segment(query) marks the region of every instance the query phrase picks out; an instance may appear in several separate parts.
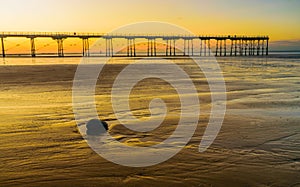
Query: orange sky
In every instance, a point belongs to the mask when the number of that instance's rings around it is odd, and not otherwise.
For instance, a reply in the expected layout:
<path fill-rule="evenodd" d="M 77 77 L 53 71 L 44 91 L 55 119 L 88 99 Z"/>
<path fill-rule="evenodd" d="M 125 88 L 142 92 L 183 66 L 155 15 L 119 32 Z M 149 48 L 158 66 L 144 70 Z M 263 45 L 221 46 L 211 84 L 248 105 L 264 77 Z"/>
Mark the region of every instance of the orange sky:
<path fill-rule="evenodd" d="M 165 0 L 164 1 L 158 0 L 115 0 L 109 1 L 105 0 L 87 0 L 83 1 L 79 0 L 1 0 L 0 13 L 0 31 L 48 31 L 93 32 L 108 32 L 125 24 L 142 21 L 160 21 L 173 23 L 186 28 L 197 34 L 234 34 L 257 35 L 269 35 L 272 40 L 291 40 L 300 39 L 300 24 L 299 20 L 300 14 L 300 1 L 296 0 L 254 0 L 250 1 L 244 0 L 187 0 L 183 1 Z"/>

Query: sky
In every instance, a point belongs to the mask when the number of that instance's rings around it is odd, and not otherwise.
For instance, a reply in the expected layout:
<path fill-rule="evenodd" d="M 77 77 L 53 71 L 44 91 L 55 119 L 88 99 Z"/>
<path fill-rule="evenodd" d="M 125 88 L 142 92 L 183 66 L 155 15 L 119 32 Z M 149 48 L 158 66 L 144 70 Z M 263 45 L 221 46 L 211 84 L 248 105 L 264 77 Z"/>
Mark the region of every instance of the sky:
<path fill-rule="evenodd" d="M 5 31 L 26 31 L 69 32 L 98 32 L 102 33 L 109 32 L 114 29 L 131 23 L 145 21 L 160 21 L 172 23 L 188 29 L 194 33 L 207 35 L 211 34 L 226 35 L 232 34 L 245 35 L 269 35 L 271 41 L 279 41 L 300 42 L 300 0 L 194 0 L 108 0 L 0 0 L 0 32 Z"/>

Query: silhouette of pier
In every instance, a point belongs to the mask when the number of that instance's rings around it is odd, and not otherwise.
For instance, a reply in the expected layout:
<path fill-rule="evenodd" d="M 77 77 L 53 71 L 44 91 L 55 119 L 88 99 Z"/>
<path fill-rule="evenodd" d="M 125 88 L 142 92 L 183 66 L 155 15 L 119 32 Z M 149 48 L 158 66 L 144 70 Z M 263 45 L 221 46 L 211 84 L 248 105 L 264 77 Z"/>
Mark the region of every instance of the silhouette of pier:
<path fill-rule="evenodd" d="M 257 56 L 268 55 L 269 47 L 269 36 L 239 36 L 235 35 L 219 36 L 207 36 L 195 35 L 191 36 L 183 35 L 152 35 L 138 34 L 134 35 L 118 34 L 83 33 L 65 33 L 59 32 L 55 33 L 51 32 L 34 32 L 30 33 L 24 32 L 0 32 L 2 52 L 2 57 L 7 57 L 4 38 L 28 38 L 30 43 L 31 58 L 37 56 L 35 41 L 38 38 L 51 38 L 57 42 L 57 57 L 65 57 L 64 48 L 64 41 L 69 38 L 77 38 L 82 40 L 82 56 L 90 56 L 90 39 L 97 38 L 105 40 L 105 52 L 104 56 L 114 56 L 114 41 L 121 39 L 127 40 L 127 43 L 125 56 L 131 57 L 142 56 L 158 56 L 157 40 L 162 40 L 164 43 L 165 52 L 159 56 L 213 56 L 211 55 L 220 56 Z M 147 50 L 145 54 L 141 54 L 141 53 L 136 45 L 136 39 L 144 39 L 147 44 Z M 175 45 L 180 39 L 183 44 L 183 50 L 178 51 L 179 47 Z M 196 47 L 195 41 L 198 41 L 198 46 Z M 213 42 L 215 46 L 211 46 Z M 101 56 L 100 52 L 98 56 Z"/>

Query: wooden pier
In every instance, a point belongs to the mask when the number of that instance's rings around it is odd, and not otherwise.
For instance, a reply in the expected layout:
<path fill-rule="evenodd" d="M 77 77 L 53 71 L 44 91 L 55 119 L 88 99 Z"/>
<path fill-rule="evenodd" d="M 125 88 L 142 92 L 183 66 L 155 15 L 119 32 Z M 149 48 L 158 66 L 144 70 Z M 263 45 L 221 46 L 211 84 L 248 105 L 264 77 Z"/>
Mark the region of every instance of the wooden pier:
<path fill-rule="evenodd" d="M 5 38 L 28 38 L 30 43 L 31 51 L 31 57 L 35 57 L 38 55 L 36 51 L 35 40 L 37 38 L 51 38 L 57 42 L 57 57 L 65 57 L 64 48 L 64 41 L 69 38 L 78 38 L 82 40 L 82 56 L 90 56 L 90 44 L 89 39 L 93 38 L 97 38 L 105 40 L 105 48 L 106 48 L 104 56 L 114 56 L 114 50 L 113 45 L 115 40 L 122 39 L 127 40 L 126 52 L 126 56 L 131 57 L 140 56 L 139 50 L 136 46 L 136 39 L 144 39 L 147 43 L 147 52 L 141 56 L 144 56 L 158 56 L 157 49 L 157 40 L 164 40 L 165 52 L 162 56 L 213 56 L 211 55 L 220 56 L 257 56 L 268 55 L 269 47 L 269 36 L 239 36 L 235 35 L 219 36 L 206 36 L 196 35 L 192 36 L 180 35 L 137 35 L 115 34 L 85 33 L 68 33 L 36 32 L 31 33 L 21 32 L 0 32 L 2 53 L 2 57 L 7 57 L 5 46 Z M 179 53 L 176 44 L 180 39 L 183 43 L 183 49 L 181 53 Z M 201 44 L 196 47 L 194 42 L 197 41 Z M 212 42 L 216 45 L 212 48 Z"/>

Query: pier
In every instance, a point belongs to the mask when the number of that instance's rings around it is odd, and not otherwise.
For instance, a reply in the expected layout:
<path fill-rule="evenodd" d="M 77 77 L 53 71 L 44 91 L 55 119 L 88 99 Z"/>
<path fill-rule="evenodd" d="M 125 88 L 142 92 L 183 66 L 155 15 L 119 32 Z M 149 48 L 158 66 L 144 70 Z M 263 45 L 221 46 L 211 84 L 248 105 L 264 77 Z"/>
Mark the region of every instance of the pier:
<path fill-rule="evenodd" d="M 90 56 L 90 38 L 105 40 L 105 54 L 93 54 L 97 56 L 117 56 L 114 52 L 114 43 L 121 39 L 126 40 L 127 42 L 125 56 L 131 57 L 144 56 L 208 56 L 261 56 L 268 55 L 269 47 L 269 36 L 239 36 L 235 35 L 217 36 L 209 36 L 195 35 L 191 36 L 183 35 L 154 35 L 138 34 L 134 35 L 118 34 L 85 33 L 72 33 L 34 32 L 30 33 L 24 32 L 0 32 L 2 57 L 6 57 L 8 55 L 5 47 L 5 38 L 28 38 L 30 45 L 30 56 L 33 57 L 39 56 L 36 49 L 35 39 L 40 38 L 49 38 L 55 40 L 57 44 L 57 49 L 56 56 L 61 57 L 65 57 L 64 46 L 64 41 L 70 38 L 77 38 L 82 40 L 82 51 L 81 56 Z M 146 52 L 141 52 L 137 46 L 136 39 L 144 39 L 147 46 Z M 163 41 L 163 47 L 158 47 L 158 40 Z M 162 53 L 158 54 L 158 48 L 165 51 Z M 179 43 L 180 41 L 183 45 L 179 48 Z"/>

